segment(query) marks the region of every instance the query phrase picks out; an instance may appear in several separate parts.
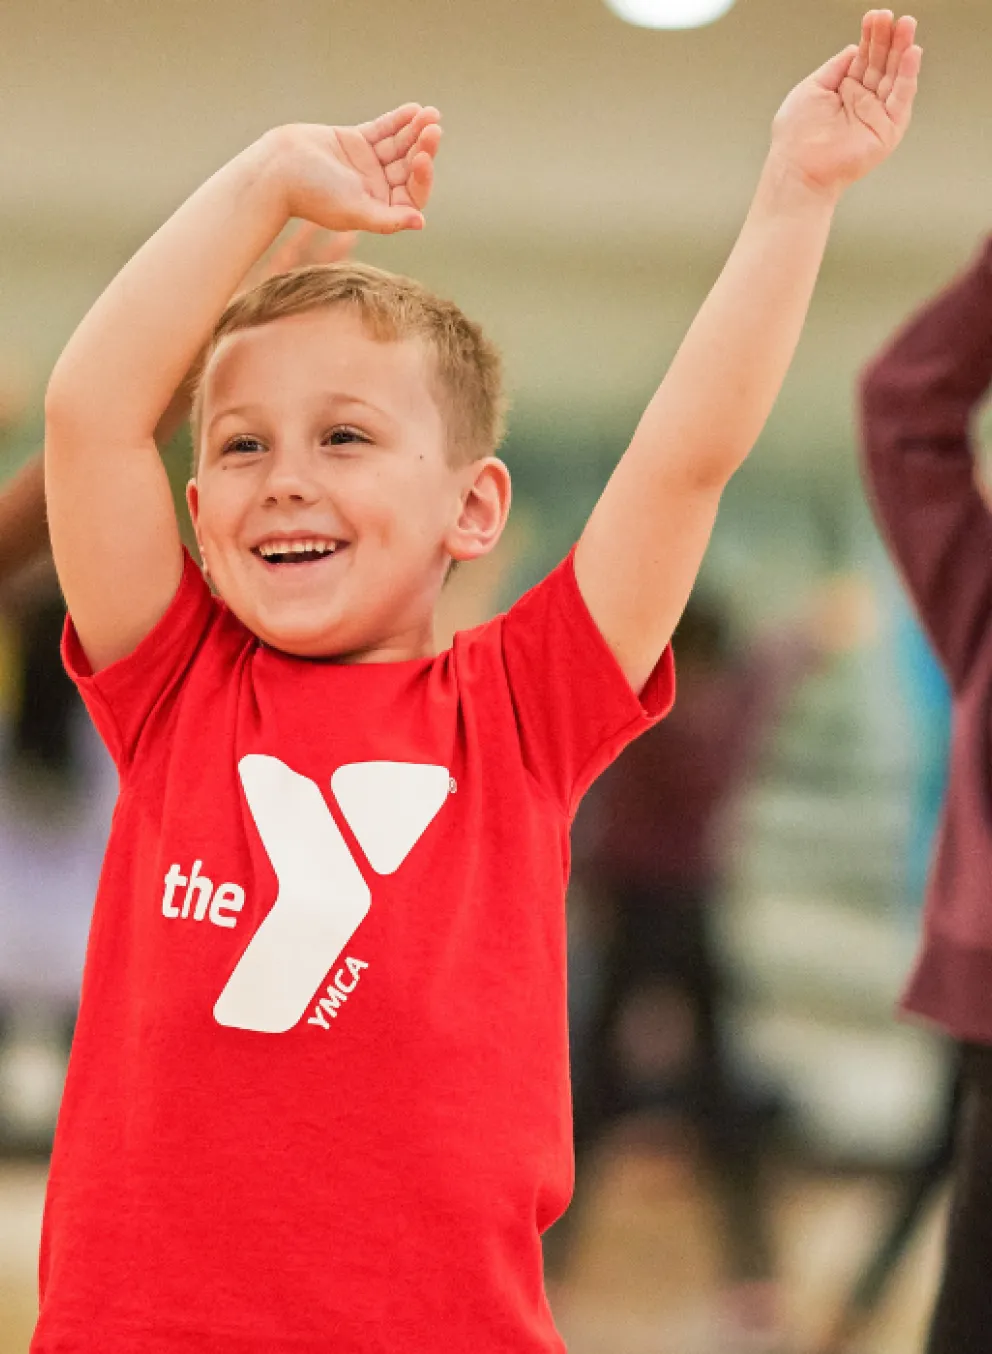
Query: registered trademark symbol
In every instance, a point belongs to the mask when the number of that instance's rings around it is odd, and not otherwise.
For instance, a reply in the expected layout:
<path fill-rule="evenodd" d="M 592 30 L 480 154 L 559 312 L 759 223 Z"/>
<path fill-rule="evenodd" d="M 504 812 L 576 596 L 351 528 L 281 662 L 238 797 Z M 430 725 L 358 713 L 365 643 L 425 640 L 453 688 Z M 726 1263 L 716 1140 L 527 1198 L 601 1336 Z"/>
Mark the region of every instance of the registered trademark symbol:
<path fill-rule="evenodd" d="M 449 792 L 453 794 L 456 793 L 458 788 L 457 783 L 454 777 L 449 777 L 448 788 L 449 786 Z"/>

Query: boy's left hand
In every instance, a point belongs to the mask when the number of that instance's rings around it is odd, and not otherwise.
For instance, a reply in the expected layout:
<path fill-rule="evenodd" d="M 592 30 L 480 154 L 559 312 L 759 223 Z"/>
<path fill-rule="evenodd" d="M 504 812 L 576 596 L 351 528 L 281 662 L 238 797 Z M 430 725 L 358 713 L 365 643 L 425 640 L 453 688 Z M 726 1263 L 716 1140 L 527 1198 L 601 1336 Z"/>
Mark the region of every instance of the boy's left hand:
<path fill-rule="evenodd" d="M 861 44 L 844 49 L 790 92 L 773 122 L 772 151 L 812 187 L 835 195 L 882 163 L 900 142 L 910 122 L 923 50 L 915 44 L 916 20 L 906 15 L 897 21 L 890 10 L 871 10 L 863 18 Z"/>

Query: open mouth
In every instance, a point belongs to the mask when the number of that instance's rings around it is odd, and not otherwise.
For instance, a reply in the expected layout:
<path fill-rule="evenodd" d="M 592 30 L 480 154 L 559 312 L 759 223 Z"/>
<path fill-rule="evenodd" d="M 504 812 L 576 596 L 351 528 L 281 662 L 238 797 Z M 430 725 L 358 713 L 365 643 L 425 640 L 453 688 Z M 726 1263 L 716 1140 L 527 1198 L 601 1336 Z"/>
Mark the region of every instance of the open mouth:
<path fill-rule="evenodd" d="M 316 562 L 328 559 L 343 550 L 346 544 L 344 541 L 312 539 L 304 539 L 291 541 L 275 540 L 253 547 L 252 552 L 266 564 L 275 565 L 297 565 Z"/>

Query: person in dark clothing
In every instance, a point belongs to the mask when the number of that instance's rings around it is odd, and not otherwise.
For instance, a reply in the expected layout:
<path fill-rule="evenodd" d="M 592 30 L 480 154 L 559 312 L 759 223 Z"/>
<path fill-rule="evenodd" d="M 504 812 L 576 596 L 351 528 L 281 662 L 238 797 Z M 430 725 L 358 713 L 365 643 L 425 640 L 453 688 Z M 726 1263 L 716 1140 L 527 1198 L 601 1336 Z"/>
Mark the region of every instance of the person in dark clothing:
<path fill-rule="evenodd" d="M 18 618 L 21 656 L 21 677 L 10 737 L 10 755 L 15 764 L 29 774 L 38 773 L 53 783 L 64 782 L 67 789 L 75 771 L 70 725 L 79 705 L 78 697 L 59 660 L 59 645 L 65 614 L 64 606 L 56 588 L 40 590 Z"/>
<path fill-rule="evenodd" d="M 576 848 L 584 877 L 611 921 L 599 989 L 586 1037 L 576 1050 L 575 1133 L 579 1186 L 590 1153 L 610 1125 L 637 1108 L 676 1109 L 690 1125 L 716 1192 L 721 1214 L 726 1282 L 724 1331 L 767 1341 L 754 1347 L 778 1348 L 780 1320 L 777 1266 L 762 1175 L 767 1132 L 778 1102 L 773 1094 L 761 1098 L 736 1075 L 725 1039 L 726 978 L 716 939 L 714 911 L 725 877 L 733 812 L 791 693 L 827 654 L 857 643 L 865 627 L 865 592 L 849 580 L 828 585 L 800 620 L 764 636 L 740 656 L 733 653 L 725 610 L 711 600 L 693 597 L 673 638 L 679 666 L 679 698 L 664 727 L 648 732 L 604 773 L 575 829 Z M 630 1056 L 639 1040 L 643 1054 Z"/>
<path fill-rule="evenodd" d="M 979 477 L 971 430 L 973 419 L 992 382 L 992 239 L 988 240 L 968 269 L 908 323 L 863 373 L 861 391 L 865 477 L 878 523 L 949 683 L 954 707 L 947 794 L 928 884 L 921 950 L 902 1003 L 906 1011 L 936 1024 L 961 1046 L 961 1074 L 954 1189 L 942 1279 L 927 1347 L 929 1354 L 986 1354 L 992 1335 L 992 1096 L 992 908 L 989 904 L 992 850 L 992 514 Z"/>
<path fill-rule="evenodd" d="M 895 616 L 894 634 L 897 669 L 915 750 L 910 790 L 904 885 L 905 912 L 916 926 L 925 895 L 929 863 L 945 795 L 951 730 L 951 703 L 949 686 L 916 619 L 903 603 Z M 846 1354 L 859 1348 L 923 1223 L 928 1219 L 935 1196 L 943 1189 L 952 1168 L 960 1086 L 957 1052 L 952 1046 L 945 1106 L 931 1138 L 900 1172 L 889 1218 L 847 1292 L 843 1295 L 815 1346 L 815 1354 Z"/>

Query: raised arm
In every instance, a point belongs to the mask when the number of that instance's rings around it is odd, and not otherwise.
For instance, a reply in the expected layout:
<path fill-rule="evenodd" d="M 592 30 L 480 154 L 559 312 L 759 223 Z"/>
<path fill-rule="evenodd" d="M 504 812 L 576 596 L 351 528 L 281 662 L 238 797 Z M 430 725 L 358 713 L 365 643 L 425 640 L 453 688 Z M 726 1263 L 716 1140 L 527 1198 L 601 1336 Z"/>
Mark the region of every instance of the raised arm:
<path fill-rule="evenodd" d="M 43 453 L 39 451 L 0 488 L 0 583 L 31 563 L 50 547 L 46 512 Z M 338 261 L 348 255 L 355 239 L 354 232 L 327 233 L 312 225 L 305 225 L 250 272 L 242 286 L 247 289 L 268 276 L 310 263 Z M 190 411 L 190 379 L 184 379 L 160 419 L 154 436 L 158 446 L 163 448 L 186 422 Z"/>
<path fill-rule="evenodd" d="M 181 567 L 179 538 L 170 491 L 155 443 L 156 428 L 235 288 L 292 216 L 335 230 L 360 229 L 385 233 L 422 226 L 440 134 L 437 110 L 410 103 L 361 127 L 294 126 L 268 133 L 208 180 L 130 261 L 83 320 L 55 367 L 47 394 L 45 468 L 49 526 L 58 573 L 80 640 L 95 671 L 130 652 L 164 614 L 179 582 Z"/>
<path fill-rule="evenodd" d="M 864 372 L 861 389 L 864 468 L 872 504 L 880 527 L 951 684 L 958 689 L 964 684 L 992 617 L 992 514 L 976 482 L 971 427 L 974 412 L 992 384 L 992 239 L 962 276 L 921 310 Z"/>
<path fill-rule="evenodd" d="M 836 205 L 844 189 L 886 158 L 902 137 L 910 119 L 921 58 L 911 17 L 895 22 L 890 11 L 871 11 L 864 19 L 861 44 L 845 49 L 791 92 L 775 119 L 771 147 L 748 217 L 725 268 L 695 320 L 586 527 L 575 555 L 576 575 L 586 603 L 635 690 L 643 687 L 681 615 L 709 540 L 722 491 L 758 437 L 784 379 L 802 329 Z"/>

